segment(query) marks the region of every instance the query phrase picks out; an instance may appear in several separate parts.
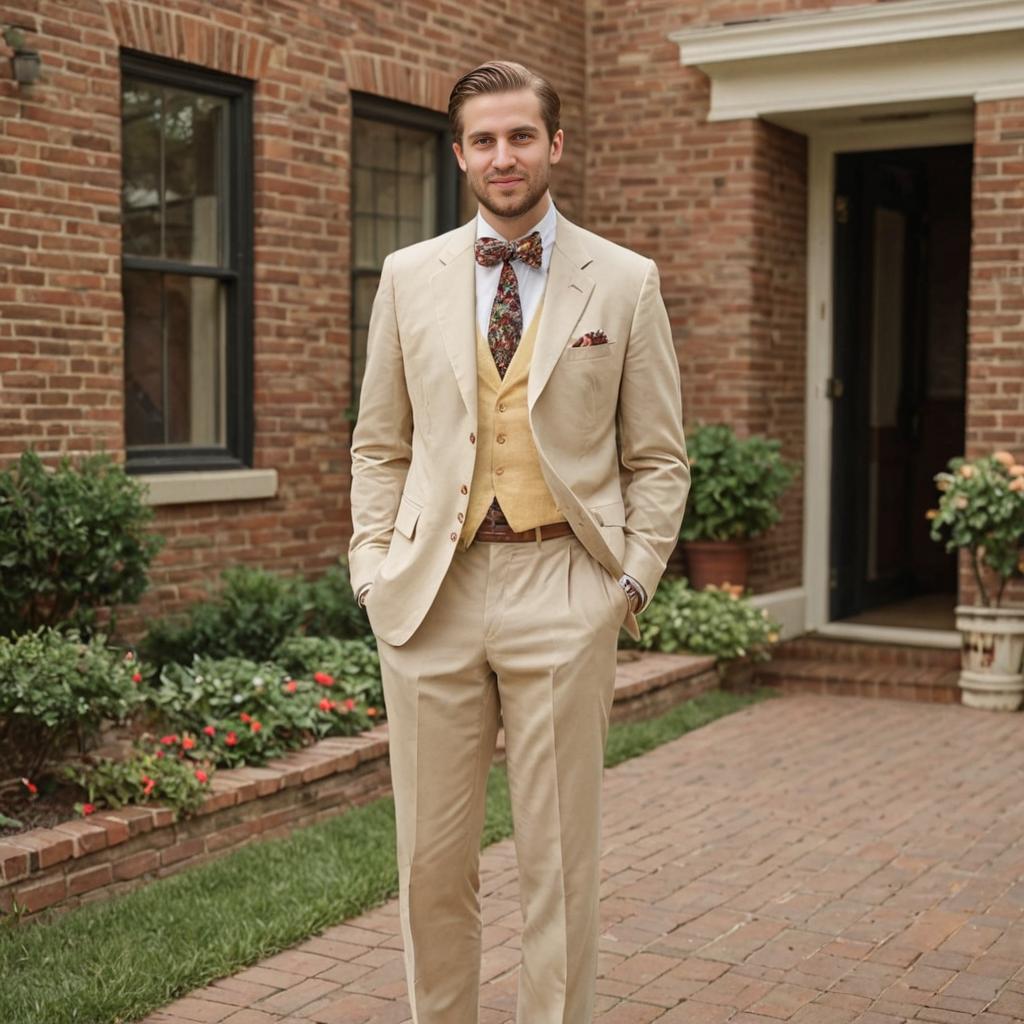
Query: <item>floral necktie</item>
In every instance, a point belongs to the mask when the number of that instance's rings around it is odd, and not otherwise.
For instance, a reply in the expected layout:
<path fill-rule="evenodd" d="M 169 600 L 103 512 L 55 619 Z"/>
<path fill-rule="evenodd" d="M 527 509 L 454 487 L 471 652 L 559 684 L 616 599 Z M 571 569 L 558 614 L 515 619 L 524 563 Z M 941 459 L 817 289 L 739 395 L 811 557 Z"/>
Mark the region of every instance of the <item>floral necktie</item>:
<path fill-rule="evenodd" d="M 540 269 L 543 249 L 540 233 L 536 231 L 513 243 L 487 236 L 477 239 L 475 246 L 476 261 L 481 265 L 487 267 L 502 263 L 498 286 L 488 323 L 488 343 L 500 376 L 504 377 L 520 341 L 523 329 L 523 315 L 517 280 L 511 261 L 518 259 L 535 269 Z"/>

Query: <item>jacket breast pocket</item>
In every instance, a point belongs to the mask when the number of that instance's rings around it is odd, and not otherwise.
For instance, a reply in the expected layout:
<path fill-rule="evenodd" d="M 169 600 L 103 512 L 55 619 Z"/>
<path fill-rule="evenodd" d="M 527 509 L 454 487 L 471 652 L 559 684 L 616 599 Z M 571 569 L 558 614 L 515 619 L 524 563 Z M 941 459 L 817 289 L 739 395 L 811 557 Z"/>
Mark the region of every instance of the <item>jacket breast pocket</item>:
<path fill-rule="evenodd" d="M 609 342 L 598 345 L 571 347 L 566 347 L 564 358 L 566 362 L 586 362 L 609 357 L 614 349 L 614 343 Z"/>

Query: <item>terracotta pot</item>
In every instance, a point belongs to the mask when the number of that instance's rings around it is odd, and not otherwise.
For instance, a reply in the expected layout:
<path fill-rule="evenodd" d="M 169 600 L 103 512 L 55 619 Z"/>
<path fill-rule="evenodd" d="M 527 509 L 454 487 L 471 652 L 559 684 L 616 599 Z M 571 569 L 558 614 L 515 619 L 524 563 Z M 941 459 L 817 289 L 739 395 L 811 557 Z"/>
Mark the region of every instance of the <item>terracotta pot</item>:
<path fill-rule="evenodd" d="M 709 584 L 720 586 L 726 583 L 746 587 L 749 567 L 749 547 L 745 541 L 687 541 L 682 544 L 686 555 L 688 578 L 693 589 L 701 589 Z"/>
<path fill-rule="evenodd" d="M 971 707 L 993 710 L 1018 710 L 1024 697 L 1024 608 L 1012 607 L 959 606 L 955 609 L 957 627 L 962 637 L 961 673 L 959 679 L 962 703 Z"/>

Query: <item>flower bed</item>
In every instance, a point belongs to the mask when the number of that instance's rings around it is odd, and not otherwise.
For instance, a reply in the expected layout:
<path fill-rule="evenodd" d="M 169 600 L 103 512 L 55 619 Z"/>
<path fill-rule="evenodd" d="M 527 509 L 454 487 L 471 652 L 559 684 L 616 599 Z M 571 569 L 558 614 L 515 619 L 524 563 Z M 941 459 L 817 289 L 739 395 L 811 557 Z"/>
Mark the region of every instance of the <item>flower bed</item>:
<path fill-rule="evenodd" d="M 246 843 L 283 834 L 389 793 L 386 723 L 358 736 L 328 738 L 270 761 L 263 766 L 221 770 L 212 778 L 211 791 L 195 815 L 178 819 L 170 808 L 149 804 L 99 812 L 84 819 L 20 833 L 0 841 L 0 913 L 31 916 L 46 910 L 67 909 L 91 900 L 102 899 L 222 855 Z M 619 662 L 612 720 L 647 718 L 719 685 L 713 658 L 643 653 Z"/>

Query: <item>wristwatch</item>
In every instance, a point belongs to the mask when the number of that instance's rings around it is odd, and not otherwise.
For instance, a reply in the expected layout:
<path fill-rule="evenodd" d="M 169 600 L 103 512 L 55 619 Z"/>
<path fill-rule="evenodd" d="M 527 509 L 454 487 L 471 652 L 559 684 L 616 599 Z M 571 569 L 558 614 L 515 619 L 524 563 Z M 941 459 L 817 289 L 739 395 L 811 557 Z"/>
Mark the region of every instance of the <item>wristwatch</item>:
<path fill-rule="evenodd" d="M 357 605 L 361 608 L 365 607 L 365 602 L 372 584 L 364 584 L 356 596 Z"/>
<path fill-rule="evenodd" d="M 629 576 L 624 574 L 618 580 L 619 585 L 626 594 L 630 604 L 630 608 L 633 613 L 636 613 L 642 605 L 644 600 L 644 594 L 638 583 Z"/>

